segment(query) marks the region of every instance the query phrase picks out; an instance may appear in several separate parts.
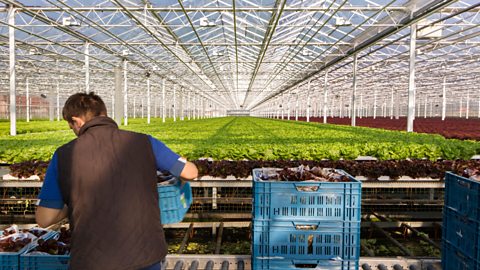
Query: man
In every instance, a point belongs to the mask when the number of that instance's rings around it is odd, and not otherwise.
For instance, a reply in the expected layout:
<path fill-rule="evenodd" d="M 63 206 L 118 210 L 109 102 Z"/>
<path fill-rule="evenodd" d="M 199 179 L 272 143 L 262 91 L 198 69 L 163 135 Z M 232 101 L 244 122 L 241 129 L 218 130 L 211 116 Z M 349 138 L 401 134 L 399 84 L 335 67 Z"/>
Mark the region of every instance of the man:
<path fill-rule="evenodd" d="M 195 179 L 198 173 L 196 166 L 173 152 L 161 142 L 148 135 L 121 130 L 111 118 L 107 117 L 106 106 L 100 97 L 92 92 L 74 94 L 68 98 L 63 109 L 63 117 L 78 137 L 57 149 L 51 160 L 39 198 L 39 202 L 36 213 L 36 221 L 40 226 L 45 227 L 54 224 L 68 216 L 72 232 L 70 270 L 133 270 L 160 269 L 167 252 L 167 247 L 160 219 L 156 175 L 157 170 L 168 170 L 171 174 L 187 179 Z"/>

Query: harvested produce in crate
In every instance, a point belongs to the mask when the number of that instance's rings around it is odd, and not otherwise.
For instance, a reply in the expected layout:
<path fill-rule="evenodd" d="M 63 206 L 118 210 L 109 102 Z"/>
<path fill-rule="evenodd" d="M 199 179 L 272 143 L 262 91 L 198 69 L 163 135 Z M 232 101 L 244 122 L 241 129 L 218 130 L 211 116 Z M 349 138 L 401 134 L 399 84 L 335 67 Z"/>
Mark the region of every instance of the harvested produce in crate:
<path fill-rule="evenodd" d="M 341 174 L 337 172 L 333 169 L 327 168 L 314 167 L 310 169 L 310 167 L 301 165 L 297 168 L 285 168 L 280 170 L 276 170 L 266 169 L 261 173 L 260 178 L 262 180 L 292 181 L 307 181 L 332 182 L 348 182 L 351 180 L 345 175 Z"/>
<path fill-rule="evenodd" d="M 21 238 L 9 237 L 4 239 L 0 240 L 0 252 L 17 252 L 23 248 L 25 246 L 31 242 L 31 238 Z"/>
<path fill-rule="evenodd" d="M 465 169 L 462 176 L 468 178 L 472 179 L 473 180 L 480 181 L 480 169 Z"/>
<path fill-rule="evenodd" d="M 48 231 L 37 228 L 27 229 L 20 230 L 17 225 L 13 225 L 5 229 L 4 229 L 0 238 L 0 252 L 17 252 L 25 246 L 31 243 L 33 239 L 35 239 L 46 233 Z"/>
<path fill-rule="evenodd" d="M 17 252 L 25 246 L 30 243 L 35 239 L 45 234 L 48 231 L 40 228 L 36 228 L 26 229 L 20 230 L 17 225 L 13 225 L 5 229 L 4 229 L 0 238 L 0 252 Z"/>
<path fill-rule="evenodd" d="M 36 236 L 36 237 L 40 237 L 44 235 L 49 231 L 45 229 L 37 228 L 36 227 L 34 228 L 21 230 L 25 233 L 30 233 Z"/>
<path fill-rule="evenodd" d="M 58 239 L 52 238 L 47 240 L 41 239 L 38 240 L 38 245 L 35 251 L 47 253 L 51 255 L 68 255 L 70 252 L 71 230 L 61 227 L 60 232 Z"/>

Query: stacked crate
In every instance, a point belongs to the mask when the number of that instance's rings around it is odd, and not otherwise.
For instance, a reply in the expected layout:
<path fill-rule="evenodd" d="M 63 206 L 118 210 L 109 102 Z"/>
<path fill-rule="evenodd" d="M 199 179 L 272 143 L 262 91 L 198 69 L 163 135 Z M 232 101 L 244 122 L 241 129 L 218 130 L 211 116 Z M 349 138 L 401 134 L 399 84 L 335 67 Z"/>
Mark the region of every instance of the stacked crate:
<path fill-rule="evenodd" d="M 471 270 L 480 270 L 480 182 L 447 172 L 445 179 L 445 204 L 443 216 L 442 261 L 442 269 Z"/>
<path fill-rule="evenodd" d="M 316 182 L 306 181 L 300 182 L 278 181 L 264 181 L 259 178 L 263 169 L 253 169 L 253 228 L 252 269 L 300 269 L 357 270 L 360 251 L 360 229 L 361 183 L 342 171 L 338 172 L 349 176 L 351 182 Z"/>

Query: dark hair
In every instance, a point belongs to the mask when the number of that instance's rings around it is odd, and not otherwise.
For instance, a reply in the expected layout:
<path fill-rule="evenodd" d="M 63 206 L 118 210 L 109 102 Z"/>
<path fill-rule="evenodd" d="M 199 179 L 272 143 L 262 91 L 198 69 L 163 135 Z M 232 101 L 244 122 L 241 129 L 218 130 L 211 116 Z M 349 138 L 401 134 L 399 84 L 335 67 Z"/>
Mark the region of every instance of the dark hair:
<path fill-rule="evenodd" d="M 107 112 L 105 104 L 101 98 L 93 92 L 87 93 L 80 92 L 72 95 L 66 101 L 62 111 L 63 118 L 70 123 L 73 122 L 72 117 L 84 117 L 86 122 L 97 116 L 107 116 Z"/>

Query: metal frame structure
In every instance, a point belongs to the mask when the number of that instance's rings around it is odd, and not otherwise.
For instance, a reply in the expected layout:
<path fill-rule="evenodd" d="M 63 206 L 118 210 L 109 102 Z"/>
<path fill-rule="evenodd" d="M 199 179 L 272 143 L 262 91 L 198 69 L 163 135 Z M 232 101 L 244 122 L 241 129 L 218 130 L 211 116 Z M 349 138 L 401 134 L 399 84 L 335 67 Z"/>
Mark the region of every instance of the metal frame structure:
<path fill-rule="evenodd" d="M 10 93 L 10 119 L 15 121 L 15 97 L 23 95 L 39 95 L 59 86 L 59 103 L 72 93 L 80 91 L 94 91 L 105 97 L 107 103 L 113 102 L 114 68 L 123 64 L 126 110 L 147 94 L 148 83 L 153 100 L 173 101 L 173 88 L 193 98 L 193 105 L 185 110 L 214 108 L 220 116 L 228 110 L 248 110 L 259 116 L 283 115 L 289 99 L 300 100 L 303 115 L 312 108 L 312 116 L 335 114 L 341 116 L 392 115 L 394 106 L 402 107 L 411 121 L 429 106 L 431 115 L 446 115 L 439 110 L 449 106 L 465 116 L 480 111 L 480 93 L 477 86 L 480 82 L 480 3 L 475 0 L 324 0 L 277 0 L 261 1 L 239 0 L 226 1 L 138 0 L 0 0 L 0 92 Z M 313 103 L 305 109 L 306 99 Z M 162 89 L 166 89 L 166 97 L 162 97 Z M 355 92 L 352 83 L 353 73 L 354 77 Z"/>

